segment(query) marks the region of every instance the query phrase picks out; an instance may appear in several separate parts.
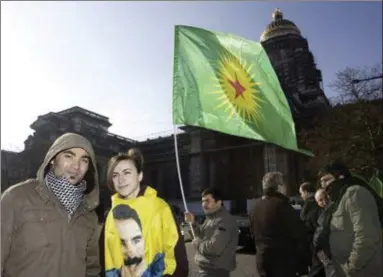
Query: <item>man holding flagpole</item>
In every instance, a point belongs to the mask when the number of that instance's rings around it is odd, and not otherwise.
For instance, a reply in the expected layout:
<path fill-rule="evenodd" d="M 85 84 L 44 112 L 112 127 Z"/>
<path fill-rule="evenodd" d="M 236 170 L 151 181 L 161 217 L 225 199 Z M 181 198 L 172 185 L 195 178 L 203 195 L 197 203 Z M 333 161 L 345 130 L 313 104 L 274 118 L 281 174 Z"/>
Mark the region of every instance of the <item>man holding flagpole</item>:
<path fill-rule="evenodd" d="M 232 215 L 223 207 L 223 200 L 220 191 L 214 188 L 203 190 L 202 197 L 202 207 L 206 216 L 205 222 L 201 225 L 196 224 L 194 215 L 189 212 L 185 212 L 185 221 L 192 223 L 196 238 L 192 241 L 196 250 L 195 261 L 199 268 L 199 277 L 228 277 L 231 271 L 235 269 L 236 265 L 236 251 L 238 243 L 238 230 L 236 222 Z"/>

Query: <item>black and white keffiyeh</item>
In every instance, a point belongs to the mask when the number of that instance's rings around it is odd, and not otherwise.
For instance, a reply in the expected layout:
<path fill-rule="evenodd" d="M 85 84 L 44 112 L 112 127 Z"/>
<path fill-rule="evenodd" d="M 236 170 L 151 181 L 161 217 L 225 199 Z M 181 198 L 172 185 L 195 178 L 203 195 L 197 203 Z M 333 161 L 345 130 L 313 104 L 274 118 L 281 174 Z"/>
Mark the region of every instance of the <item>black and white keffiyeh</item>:
<path fill-rule="evenodd" d="M 46 184 L 53 194 L 55 195 L 71 217 L 76 210 L 80 205 L 83 199 L 86 188 L 86 180 L 81 181 L 78 185 L 74 185 L 69 182 L 64 176 L 59 178 L 54 175 L 52 171 L 50 171 L 46 174 L 45 181 L 46 179 Z"/>

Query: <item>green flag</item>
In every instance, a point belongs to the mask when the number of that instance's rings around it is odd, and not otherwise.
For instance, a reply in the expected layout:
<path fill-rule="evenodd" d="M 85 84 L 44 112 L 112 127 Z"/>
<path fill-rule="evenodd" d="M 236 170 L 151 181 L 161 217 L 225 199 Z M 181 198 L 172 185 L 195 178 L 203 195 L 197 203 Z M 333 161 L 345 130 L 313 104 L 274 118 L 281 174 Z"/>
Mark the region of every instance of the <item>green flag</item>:
<path fill-rule="evenodd" d="M 372 176 L 368 181 L 362 176 L 358 174 L 354 173 L 352 173 L 352 176 L 356 177 L 362 180 L 374 189 L 378 195 L 382 198 L 383 198 L 383 175 L 380 171 L 380 170 L 375 168 Z"/>
<path fill-rule="evenodd" d="M 250 41 L 240 37 L 187 26 L 176 26 L 175 35 L 173 94 L 173 123 L 198 126 L 233 135 L 259 140 L 276 144 L 285 148 L 308 154 L 309 153 L 298 149 L 296 139 L 295 128 L 289 105 L 281 88 L 277 77 L 266 53 L 260 43 Z"/>
<path fill-rule="evenodd" d="M 374 173 L 369 182 L 368 182 L 371 187 L 374 188 L 374 189 L 381 198 L 383 198 L 383 171 L 382 173 L 379 169 L 375 169 L 374 172 Z"/>

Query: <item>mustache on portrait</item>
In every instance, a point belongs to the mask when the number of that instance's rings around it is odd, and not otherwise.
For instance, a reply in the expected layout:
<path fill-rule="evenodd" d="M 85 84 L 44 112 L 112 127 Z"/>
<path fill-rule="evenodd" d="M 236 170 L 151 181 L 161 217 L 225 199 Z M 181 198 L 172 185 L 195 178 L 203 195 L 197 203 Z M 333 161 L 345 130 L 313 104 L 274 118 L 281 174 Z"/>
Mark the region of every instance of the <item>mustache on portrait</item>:
<path fill-rule="evenodd" d="M 124 260 L 124 264 L 127 266 L 129 266 L 136 265 L 141 263 L 143 259 L 142 257 L 128 257 L 128 258 Z"/>

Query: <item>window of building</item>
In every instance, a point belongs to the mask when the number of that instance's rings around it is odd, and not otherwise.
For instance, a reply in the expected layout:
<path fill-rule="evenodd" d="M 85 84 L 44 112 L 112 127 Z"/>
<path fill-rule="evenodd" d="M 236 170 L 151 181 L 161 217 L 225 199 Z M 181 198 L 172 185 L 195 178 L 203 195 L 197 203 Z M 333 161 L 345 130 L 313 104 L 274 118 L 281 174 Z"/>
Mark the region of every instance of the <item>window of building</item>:
<path fill-rule="evenodd" d="M 76 118 L 73 119 L 74 123 L 74 127 L 75 131 L 80 132 L 81 130 L 82 125 L 82 121 L 81 119 L 76 117 Z"/>

